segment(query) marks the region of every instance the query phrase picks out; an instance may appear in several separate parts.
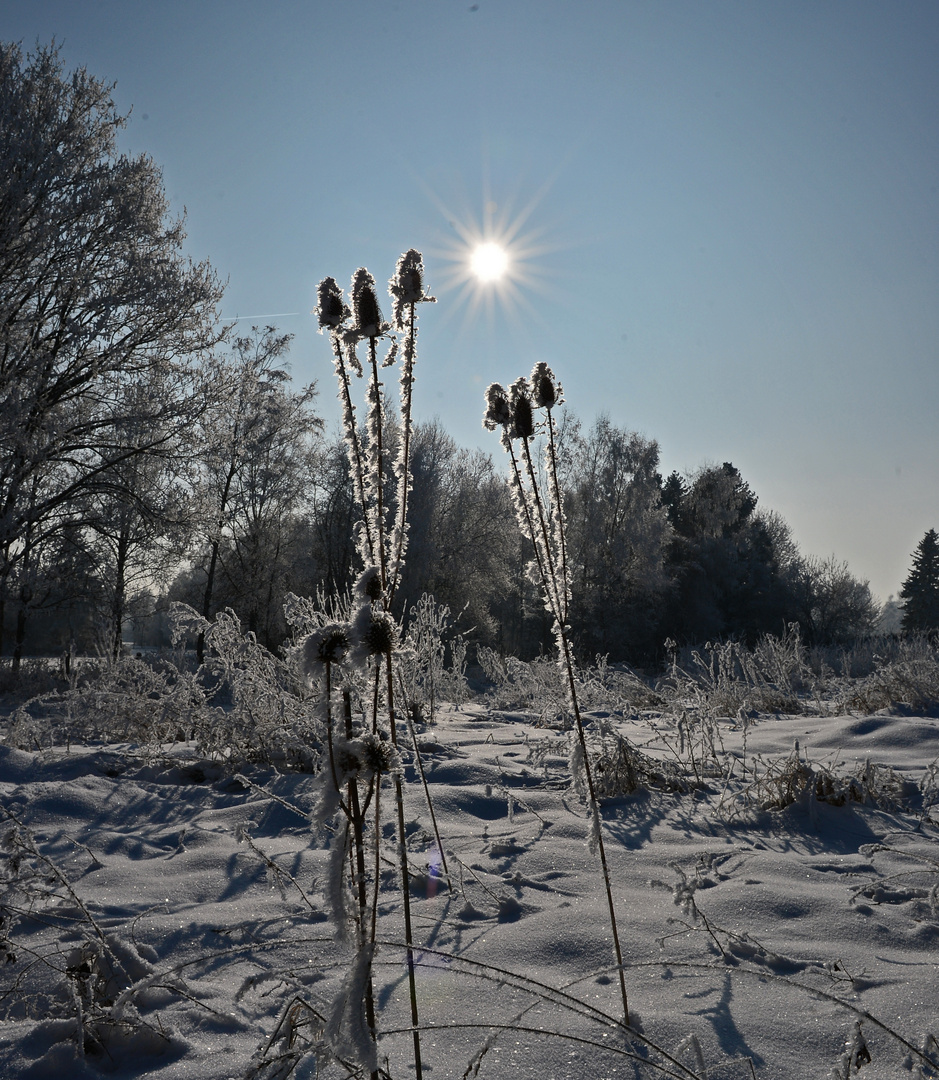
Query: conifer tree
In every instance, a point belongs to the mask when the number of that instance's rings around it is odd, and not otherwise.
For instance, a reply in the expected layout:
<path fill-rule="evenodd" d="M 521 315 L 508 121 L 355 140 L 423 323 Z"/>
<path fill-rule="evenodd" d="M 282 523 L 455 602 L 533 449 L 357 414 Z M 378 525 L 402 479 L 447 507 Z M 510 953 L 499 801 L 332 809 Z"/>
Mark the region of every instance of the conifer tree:
<path fill-rule="evenodd" d="M 931 528 L 922 539 L 913 555 L 913 565 L 900 590 L 900 597 L 904 604 L 902 626 L 904 632 L 939 630 L 939 534 Z"/>

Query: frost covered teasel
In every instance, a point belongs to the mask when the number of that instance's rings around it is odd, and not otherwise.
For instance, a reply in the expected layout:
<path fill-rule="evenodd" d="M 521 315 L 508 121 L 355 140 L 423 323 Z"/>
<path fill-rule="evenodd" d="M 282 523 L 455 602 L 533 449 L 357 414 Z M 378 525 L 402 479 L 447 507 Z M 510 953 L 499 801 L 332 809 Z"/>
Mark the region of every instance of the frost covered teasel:
<path fill-rule="evenodd" d="M 343 411 L 342 421 L 356 503 L 361 516 L 354 528 L 362 569 L 354 586 L 347 659 L 352 682 L 365 673 L 371 683 L 360 724 L 371 728 L 370 743 L 357 742 L 362 755 L 350 752 L 354 744 L 350 694 L 344 690 L 345 750 L 340 739 L 330 742 L 333 774 L 321 801 L 321 816 L 341 804 L 346 819 L 345 842 L 336 845 L 330 859 L 330 896 L 335 910 L 340 912 L 347 861 L 354 868 L 348 882 L 354 894 L 358 935 L 355 986 L 334 1010 L 326 1040 L 339 1047 L 355 1028 L 356 1060 L 375 1063 L 375 1014 L 370 972 L 374 947 L 374 907 L 370 919 L 364 842 L 367 808 L 374 806 L 377 849 L 382 775 L 393 773 L 402 892 L 405 898 L 405 933 L 417 1080 L 421 1079 L 420 1038 L 408 900 L 409 877 L 401 777 L 397 769 L 397 733 L 394 702 L 394 656 L 399 644 L 399 626 L 390 613 L 404 565 L 408 536 L 407 509 L 411 489 L 412 391 L 416 353 L 416 304 L 435 301 L 425 290 L 423 258 L 415 248 L 400 256 L 388 287 L 393 306 L 391 324 L 383 319 L 373 276 L 362 266 L 353 275 L 349 308 L 332 278 L 320 284 L 318 312 L 321 330 L 329 329 Z M 393 463 L 385 439 L 387 408 L 378 367 L 388 367 L 401 355 L 399 433 Z M 357 422 L 351 394 L 350 372 L 365 374 L 355 346 L 367 340 L 368 381 L 365 397 L 367 413 L 364 431 Z M 314 666 L 329 643 L 320 638 L 308 645 Z M 390 337 L 390 348 L 379 366 L 377 339 Z M 390 743 L 382 735 L 379 714 L 384 700 Z M 393 481 L 396 496 L 392 507 L 386 497 Z M 377 864 L 371 904 L 377 904 Z M 351 768 L 354 757 L 364 766 Z"/>
<path fill-rule="evenodd" d="M 359 267 L 353 277 L 351 289 L 352 307 L 352 324 L 345 332 L 346 341 L 353 342 L 367 339 L 372 341 L 385 335 L 391 328 L 389 323 L 384 322 L 378 300 L 374 276 L 365 267 Z"/>
<path fill-rule="evenodd" d="M 424 270 L 422 254 L 413 247 L 399 257 L 394 275 L 389 282 L 389 291 L 393 300 L 392 322 L 395 329 L 401 331 L 407 331 L 415 303 L 436 303 L 436 298 L 424 292 Z"/>
<path fill-rule="evenodd" d="M 316 312 L 320 334 L 326 329 L 333 330 L 340 330 L 345 322 L 351 317 L 351 311 L 344 301 L 342 291 L 333 277 L 327 277 L 320 282 L 318 288 L 318 298 Z"/>
<path fill-rule="evenodd" d="M 305 676 L 312 679 L 317 678 L 325 672 L 327 665 L 340 664 L 345 660 L 350 647 L 349 629 L 345 624 L 333 623 L 317 629 L 306 636 L 294 652 L 300 669 Z"/>
<path fill-rule="evenodd" d="M 534 407 L 550 410 L 555 406 L 563 403 L 563 389 L 549 366 L 544 362 L 539 362 L 534 367 L 530 376 L 531 400 Z"/>
<path fill-rule="evenodd" d="M 570 763 L 573 789 L 586 800 L 590 822 L 589 845 L 599 856 L 606 894 L 625 1023 L 630 1024 L 622 955 L 597 798 L 578 700 L 568 617 L 571 602 L 570 567 L 567 559 L 563 497 L 558 477 L 558 452 L 553 408 L 562 401 L 561 387 L 547 363 L 536 363 L 529 378 L 519 377 L 506 392 L 500 383 L 491 384 L 487 390 L 483 425 L 491 431 L 501 427 L 501 442 L 510 459 L 509 485 L 520 530 L 534 548 L 533 580 L 541 586 L 544 605 L 553 622 L 558 666 L 565 678 L 576 737 L 572 746 Z M 537 431 L 546 434 L 543 469 L 536 466 L 530 445 Z M 544 410 L 548 416 L 536 423 L 534 409 Z"/>

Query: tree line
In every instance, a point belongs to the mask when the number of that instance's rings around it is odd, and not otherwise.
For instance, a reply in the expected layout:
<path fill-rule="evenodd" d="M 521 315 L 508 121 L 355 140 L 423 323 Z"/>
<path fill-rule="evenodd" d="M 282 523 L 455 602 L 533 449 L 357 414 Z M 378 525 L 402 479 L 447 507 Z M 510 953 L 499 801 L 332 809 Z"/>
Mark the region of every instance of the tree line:
<path fill-rule="evenodd" d="M 28 651 L 120 653 L 124 633 L 159 641 L 160 612 L 171 600 L 184 600 L 207 618 L 230 607 L 263 645 L 277 649 L 287 634 L 282 608 L 286 594 L 342 596 L 357 574 L 355 546 L 356 504 L 343 439 L 328 433 L 317 409 L 317 386 L 295 387 L 285 366 L 291 337 L 265 326 L 238 337 L 218 322 L 222 286 L 208 262 L 194 263 L 183 254 L 184 221 L 170 219 L 159 168 L 145 155 L 120 154 L 116 140 L 126 118 L 115 111 L 110 86 L 82 71 L 66 74 L 54 46 L 24 56 L 18 45 L 0 44 L 0 541 L 0 646 L 17 661 Z M 871 631 L 878 612 L 869 588 L 837 560 L 802 556 L 784 520 L 758 505 L 758 497 L 732 463 L 704 466 L 691 476 L 660 475 L 658 443 L 602 416 L 587 428 L 569 414 L 559 430 L 557 453 L 567 515 L 573 590 L 571 636 L 580 654 L 647 664 L 661 654 L 666 640 L 689 642 L 730 637 L 750 640 L 796 622 L 809 642 L 839 641 Z M 524 657 L 549 647 L 550 628 L 528 571 L 530 553 L 519 536 L 504 476 L 488 454 L 458 446 L 437 420 L 416 424 L 411 448 L 410 547 L 396 602 L 400 616 L 426 592 L 450 608 L 456 626 L 479 641 Z M 390 409 L 382 441 L 391 449 L 401 434 Z"/>

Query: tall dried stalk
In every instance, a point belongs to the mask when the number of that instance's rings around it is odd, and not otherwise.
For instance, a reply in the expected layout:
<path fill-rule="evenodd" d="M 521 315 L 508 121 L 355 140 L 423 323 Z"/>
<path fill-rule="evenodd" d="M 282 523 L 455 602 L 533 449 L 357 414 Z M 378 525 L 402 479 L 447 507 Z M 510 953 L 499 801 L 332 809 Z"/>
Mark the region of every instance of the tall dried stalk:
<path fill-rule="evenodd" d="M 487 389 L 487 410 L 483 422 L 489 430 L 501 429 L 501 442 L 511 461 L 510 485 L 520 530 L 534 547 L 536 573 L 542 587 L 544 604 L 553 621 L 559 664 L 566 677 L 566 684 L 578 742 L 572 758 L 574 784 L 583 787 L 591 820 L 590 846 L 599 856 L 614 946 L 625 1024 L 630 1021 L 621 947 L 595 784 L 578 699 L 568 622 L 571 593 L 564 524 L 563 502 L 558 478 L 556 428 L 552 409 L 562 401 L 561 388 L 545 363 L 534 367 L 530 380 L 520 377 L 507 392 L 497 383 Z M 548 494 L 543 496 L 530 445 L 539 427 L 546 432 L 545 467 L 548 478 Z M 534 410 L 543 410 L 546 418 L 537 424 Z M 516 454 L 515 443 L 520 443 L 520 454 Z"/>
<path fill-rule="evenodd" d="M 361 267 L 352 278 L 351 305 L 347 306 L 334 279 L 328 277 L 319 285 L 319 326 L 330 333 L 339 388 L 343 427 L 355 495 L 363 518 L 356 527 L 357 548 L 364 567 L 354 590 L 357 609 L 349 628 L 351 661 L 370 670 L 373 678 L 371 736 L 378 737 L 382 664 L 386 675 L 384 693 L 393 754 L 396 761 L 398 742 L 394 700 L 394 653 L 399 635 L 390 611 L 401 579 L 407 544 L 407 504 L 411 487 L 412 391 L 416 353 L 416 304 L 434 300 L 423 291 L 423 265 L 420 253 L 412 249 L 400 257 L 389 286 L 393 302 L 393 326 L 383 320 L 372 275 Z M 398 341 L 390 336 L 393 329 L 404 335 L 400 411 L 401 436 L 393 473 L 396 484 L 396 506 L 390 529 L 385 498 L 388 456 L 384 442 L 384 403 L 379 375 L 378 339 L 389 338 L 392 345 L 380 366 L 391 366 L 398 354 Z M 396 808 L 397 842 L 404 913 L 415 1072 L 418 1080 L 423 1080 L 405 827 L 403 788 L 400 769 L 392 768 Z M 364 835 L 360 827 L 364 822 L 365 807 L 359 805 L 358 776 L 349 783 L 346 812 L 351 820 L 360 935 L 366 923 Z M 351 373 L 361 378 L 364 369 L 356 354 L 357 343 L 368 342 L 367 418 L 364 438 L 357 425 L 351 391 Z M 370 968 L 375 942 L 379 866 L 376 861 L 369 941 L 360 941 L 360 956 L 366 956 L 369 967 L 365 1006 L 373 1043 L 376 1035 Z M 381 777 L 375 772 L 375 853 L 380 842 L 379 795 Z M 347 743 L 352 744 L 351 720 L 347 725 Z M 414 739 L 414 754 L 420 753 Z"/>

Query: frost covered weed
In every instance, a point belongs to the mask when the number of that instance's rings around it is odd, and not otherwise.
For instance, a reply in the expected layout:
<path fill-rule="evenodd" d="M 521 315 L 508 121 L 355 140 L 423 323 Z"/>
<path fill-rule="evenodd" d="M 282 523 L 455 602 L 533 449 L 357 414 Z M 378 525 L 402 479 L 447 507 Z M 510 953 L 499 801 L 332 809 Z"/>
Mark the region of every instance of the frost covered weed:
<path fill-rule="evenodd" d="M 126 1053 L 163 1054 L 172 1042 L 158 1021 L 153 1024 L 141 1014 L 152 1003 L 147 993 L 154 970 L 149 960 L 125 936 L 104 930 L 58 863 L 41 850 L 31 832 L 9 810 L 4 809 L 0 838 L 0 948 L 8 981 L 0 996 L 0 1019 L 36 1019 L 55 1026 L 55 1041 L 72 1043 L 78 1058 L 104 1059 L 118 1064 Z M 89 851 L 93 869 L 100 865 Z"/>
<path fill-rule="evenodd" d="M 911 913 L 916 922 L 929 921 L 939 923 L 939 860 L 931 847 L 919 850 L 912 846 L 919 838 L 909 837 L 901 839 L 895 844 L 882 843 L 863 845 L 858 851 L 870 860 L 887 861 L 890 872 L 884 871 L 869 881 L 855 887 L 852 893 L 852 904 L 862 899 L 877 903 L 891 904 L 913 902 L 917 905 Z"/>
<path fill-rule="evenodd" d="M 528 663 L 511 656 L 502 656 L 487 646 L 477 646 L 477 660 L 491 686 L 487 696 L 494 706 L 502 709 L 519 710 L 534 713 L 537 726 L 567 728 L 571 722 L 567 701 L 568 693 L 556 661 L 541 657 Z"/>
<path fill-rule="evenodd" d="M 486 693 L 487 698 L 496 708 L 527 711 L 535 714 L 537 726 L 566 729 L 571 726 L 572 720 L 568 702 L 569 692 L 565 675 L 559 668 L 556 661 L 542 656 L 526 663 L 512 656 L 502 656 L 487 646 L 478 646 L 477 660 L 491 686 Z M 594 666 L 584 666 L 574 663 L 574 678 L 579 705 L 585 710 L 603 710 L 613 713 L 623 713 L 639 708 L 650 708 L 663 705 L 666 700 L 631 671 L 610 666 L 605 656 L 598 656 Z"/>
<path fill-rule="evenodd" d="M 843 699 L 846 708 L 869 714 L 885 708 L 904 707 L 916 712 L 931 711 L 939 707 L 939 641 L 925 637 L 917 637 L 893 643 L 878 659 L 877 665 L 869 675 L 845 688 Z"/>
<path fill-rule="evenodd" d="M 201 756 L 226 761 L 232 768 L 247 761 L 312 771 L 318 767 L 318 750 L 323 736 L 311 704 L 287 665 L 258 644 L 253 634 L 243 632 L 234 614 L 222 611 L 211 624 L 185 605 L 176 604 L 170 613 L 175 640 L 182 641 L 188 633 L 204 630 L 207 654 L 205 666 L 195 673 L 164 659 L 149 661 L 128 657 L 101 667 L 97 677 L 27 701 L 15 709 L 3 741 L 21 749 L 38 749 L 99 741 L 135 744 L 143 754 L 159 754 L 167 743 L 190 742 Z"/>
<path fill-rule="evenodd" d="M 466 675 L 466 643 L 462 635 L 453 633 L 450 609 L 447 605 L 438 605 L 432 596 L 424 594 L 419 602 L 411 607 L 407 629 L 397 655 L 397 676 L 405 710 L 413 720 L 434 723 L 436 707 L 441 700 L 461 706 L 468 698 L 468 686 Z M 452 662 L 447 666 L 448 644 Z"/>
<path fill-rule="evenodd" d="M 355 527 L 356 546 L 363 568 L 353 591 L 348 620 L 315 629 L 293 649 L 294 664 L 318 686 L 329 757 L 317 819 L 321 826 L 339 816 L 329 893 L 337 912 L 339 927 L 345 923 L 344 878 L 351 863 L 350 884 L 354 899 L 356 953 L 347 978 L 326 1019 L 323 1037 L 335 1056 L 378 1079 L 377 1028 L 372 980 L 380 871 L 381 793 L 384 776 L 390 777 L 394 791 L 398 861 L 404 915 L 415 1074 L 422 1077 L 418 1004 L 415 979 L 403 794 L 395 702 L 395 682 L 413 692 L 429 690 L 432 712 L 440 658 L 438 649 L 405 669 L 401 630 L 392 613 L 407 550 L 408 506 L 411 490 L 412 399 L 417 333 L 416 304 L 435 301 L 424 289 L 422 256 L 413 248 L 400 257 L 389 286 L 393 304 L 392 323 L 384 322 L 373 276 L 362 267 L 353 276 L 348 305 L 333 277 L 319 284 L 317 313 L 320 331 L 328 333 L 333 355 L 353 491 L 361 517 Z M 401 355 L 399 434 L 393 465 L 390 447 L 385 445 L 386 405 L 379 374 L 378 341 L 389 343 L 380 367 L 387 368 Z M 429 645 L 442 616 L 427 602 L 415 620 L 421 647 Z M 359 428 L 351 387 L 353 379 L 362 377 L 368 367 L 366 428 Z M 365 679 L 371 690 L 360 696 L 371 704 L 361 719 L 353 717 L 352 690 Z M 370 819 L 374 840 L 374 867 L 367 871 L 366 828 Z M 334 706 L 334 674 L 345 680 Z M 356 350 L 364 341 L 368 353 L 364 365 Z M 394 490 L 394 503 L 388 507 L 386 492 Z"/>
<path fill-rule="evenodd" d="M 535 557 L 529 567 L 529 577 L 541 590 L 545 609 L 552 618 L 557 650 L 557 663 L 564 679 L 576 739 L 572 737 L 571 781 L 575 791 L 585 799 L 590 817 L 589 844 L 592 852 L 598 855 L 605 889 L 625 1024 L 630 1022 L 622 954 L 589 748 L 581 715 L 576 674 L 568 622 L 571 599 L 571 569 L 568 562 L 563 499 L 558 476 L 557 427 L 552 410 L 563 401 L 563 390 L 546 363 L 537 363 L 528 379 L 520 377 L 507 392 L 497 383 L 487 388 L 484 426 L 490 430 L 500 429 L 500 441 L 510 460 L 510 488 L 521 533 L 530 544 Z M 537 429 L 545 434 L 543 466 L 537 468 L 530 448 Z"/>
<path fill-rule="evenodd" d="M 787 758 L 770 761 L 759 758 L 752 760 L 752 778 L 721 804 L 720 811 L 732 819 L 749 810 L 778 811 L 793 806 L 808 807 L 815 803 L 843 806 L 851 802 L 871 805 L 892 811 L 907 807 L 915 795 L 915 786 L 888 767 L 867 761 L 852 774 L 840 777 L 832 768 L 811 762 L 797 744 Z"/>
<path fill-rule="evenodd" d="M 816 679 L 808 665 L 797 626 L 793 624 L 782 638 L 766 634 L 751 650 L 739 642 L 708 643 L 699 649 L 691 649 L 686 664 L 679 664 L 677 647 L 673 641 L 666 642 L 670 655 L 668 671 L 656 688 L 671 701 L 691 700 L 698 710 L 725 717 L 768 712 L 795 714 L 803 711 L 803 699 L 807 691 L 815 688 Z"/>
<path fill-rule="evenodd" d="M 621 736 L 610 731 L 600 733 L 596 738 L 589 740 L 595 778 L 595 785 L 598 798 L 616 798 L 642 790 L 656 789 L 674 792 L 686 792 L 690 786 L 683 771 L 675 763 L 658 761 L 640 752 Z"/>
<path fill-rule="evenodd" d="M 182 728 L 191 726 L 205 706 L 205 695 L 191 675 L 182 673 L 169 663 L 155 665 L 133 658 L 125 658 L 113 664 L 102 666 L 95 678 L 27 700 L 14 712 L 4 741 L 17 748 L 38 749 L 96 741 L 129 742 L 145 747 L 184 738 Z"/>

